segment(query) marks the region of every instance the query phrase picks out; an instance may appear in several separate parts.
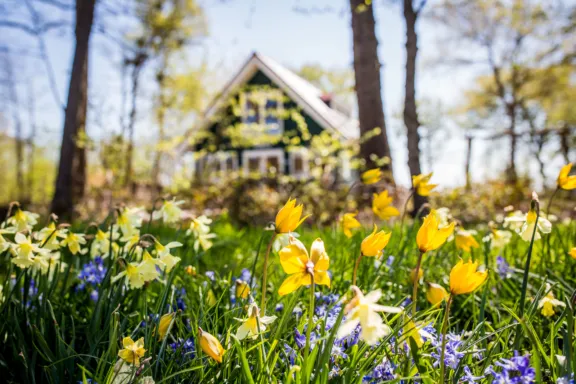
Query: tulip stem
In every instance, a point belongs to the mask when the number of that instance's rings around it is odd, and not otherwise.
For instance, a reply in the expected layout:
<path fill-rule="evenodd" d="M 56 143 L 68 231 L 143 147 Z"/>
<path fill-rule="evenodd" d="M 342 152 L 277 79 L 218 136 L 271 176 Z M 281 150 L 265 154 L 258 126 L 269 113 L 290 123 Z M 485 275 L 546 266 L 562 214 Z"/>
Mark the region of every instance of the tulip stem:
<path fill-rule="evenodd" d="M 311 279 L 312 283 L 310 289 L 310 293 L 308 315 L 308 320 L 306 332 L 306 342 L 305 346 L 304 355 L 303 367 L 304 367 L 302 379 L 307 381 L 311 372 L 309 373 L 307 372 L 308 362 L 308 357 L 310 349 L 310 344 L 311 332 L 313 325 L 313 318 L 315 307 L 315 288 L 314 277 L 315 276 L 311 275 Z"/>
<path fill-rule="evenodd" d="M 453 296 L 450 293 L 446 306 L 442 327 L 442 344 L 440 360 L 440 384 L 444 384 L 445 378 L 444 379 L 445 369 L 445 360 L 446 338 L 447 330 L 449 319 L 449 314 Z"/>
<path fill-rule="evenodd" d="M 352 285 L 354 286 L 356 285 L 357 273 L 359 266 L 361 260 L 363 256 L 362 252 L 361 252 L 358 258 L 357 258 L 353 272 L 353 276 Z"/>
<path fill-rule="evenodd" d="M 268 244 L 265 256 L 263 269 L 262 292 L 261 304 L 260 308 L 263 313 L 265 313 L 266 296 L 267 286 L 267 271 L 269 255 L 271 250 L 272 245 L 276 236 L 276 232 L 275 234 L 274 232 Z"/>
<path fill-rule="evenodd" d="M 419 273 L 424 252 L 420 252 L 418 258 L 415 270 L 414 271 L 413 287 L 412 302 L 412 310 L 413 316 L 416 312 L 416 308 L 418 289 L 419 281 Z"/>

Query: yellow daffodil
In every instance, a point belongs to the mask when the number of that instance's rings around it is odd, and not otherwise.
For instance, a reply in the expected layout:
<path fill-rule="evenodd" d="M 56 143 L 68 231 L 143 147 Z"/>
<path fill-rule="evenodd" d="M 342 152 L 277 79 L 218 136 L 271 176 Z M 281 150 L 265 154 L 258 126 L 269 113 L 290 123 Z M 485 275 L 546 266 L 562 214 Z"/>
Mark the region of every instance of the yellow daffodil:
<path fill-rule="evenodd" d="M 250 288 L 247 282 L 244 281 L 238 278 L 235 282 L 235 293 L 237 298 L 245 299 L 249 296 L 250 292 Z"/>
<path fill-rule="evenodd" d="M 320 238 L 316 239 L 312 244 L 309 255 L 304 245 L 294 237 L 290 237 L 290 241 L 289 245 L 281 249 L 279 253 L 281 264 L 285 272 L 290 276 L 285 279 L 278 292 L 282 296 L 295 291 L 301 286 L 311 285 L 313 280 L 316 285 L 326 285 L 330 288 L 330 278 L 328 274 L 329 262 L 329 257 L 325 250 L 324 243 Z"/>
<path fill-rule="evenodd" d="M 364 340 L 369 345 L 374 345 L 383 337 L 390 334 L 391 330 L 389 326 L 385 324 L 378 312 L 396 313 L 400 313 L 404 310 L 398 307 L 384 306 L 376 303 L 380 300 L 382 293 L 379 289 L 364 295 L 358 287 L 352 286 L 351 288 L 355 294 L 354 298 L 347 304 L 344 310 L 346 315 L 346 319 L 339 328 L 337 334 L 338 339 L 342 338 L 351 334 L 360 323 L 361 329 L 360 339 Z"/>
<path fill-rule="evenodd" d="M 51 222 L 48 226 L 35 233 L 34 232 L 34 237 L 40 244 L 44 244 L 42 248 L 49 250 L 56 250 L 60 248 L 60 240 L 66 236 L 66 229 L 58 229 L 55 223 Z"/>
<path fill-rule="evenodd" d="M 470 261 L 464 263 L 461 258 L 458 263 L 453 267 L 450 273 L 450 290 L 453 295 L 458 295 L 471 293 L 484 283 L 488 275 L 488 271 L 477 271 L 478 263 Z"/>
<path fill-rule="evenodd" d="M 174 312 L 172 313 L 164 314 L 160 319 L 158 326 L 158 339 L 162 341 L 165 337 L 173 320 L 175 317 L 176 313 Z"/>
<path fill-rule="evenodd" d="M 189 235 L 193 234 L 195 238 L 194 246 L 194 250 L 197 251 L 201 248 L 205 251 L 211 248 L 213 244 L 212 239 L 216 237 L 215 233 L 211 233 L 210 225 L 213 220 L 203 215 L 192 220 L 189 228 L 185 234 Z"/>
<path fill-rule="evenodd" d="M 566 164 L 568 165 L 563 166 L 561 170 L 557 179 L 557 186 L 562 189 L 569 190 L 576 189 L 576 175 L 569 176 L 572 167 L 572 163 Z"/>
<path fill-rule="evenodd" d="M 182 243 L 178 242 L 171 242 L 166 245 L 163 245 L 157 241 L 155 243 L 155 248 L 158 258 L 158 262 L 161 268 L 165 268 L 166 272 L 170 272 L 177 263 L 181 261 L 181 258 L 175 256 L 170 253 L 171 249 L 177 248 L 182 246 Z"/>
<path fill-rule="evenodd" d="M 517 231 L 518 233 L 524 241 L 531 241 L 532 235 L 534 231 L 536 224 L 537 214 L 534 209 L 530 209 L 526 215 L 521 217 L 516 215 L 507 217 L 505 221 L 509 223 L 522 223 L 522 226 Z M 541 216 L 538 217 L 537 227 L 538 227 L 534 235 L 534 240 L 539 240 L 541 237 L 540 231 L 545 234 L 550 233 L 552 229 L 552 225 L 549 220 Z"/>
<path fill-rule="evenodd" d="M 273 322 L 278 318 L 275 316 L 264 316 L 260 317 L 259 310 L 256 304 L 252 303 L 248 309 L 249 317 L 246 319 L 236 319 L 244 323 L 237 329 L 236 335 L 235 335 L 238 340 L 242 340 L 247 337 L 251 337 L 253 339 L 257 339 L 258 335 L 266 331 L 266 325 Z"/>
<path fill-rule="evenodd" d="M 141 227 L 143 218 L 142 217 L 143 209 L 139 207 L 133 208 L 123 208 L 119 213 L 117 220 L 117 224 L 122 232 L 123 236 L 131 236 L 135 232 Z"/>
<path fill-rule="evenodd" d="M 472 248 L 479 248 L 479 245 L 473 235 L 477 232 L 473 231 L 467 231 L 463 229 L 457 229 L 455 235 L 455 244 L 457 248 L 466 252 L 470 252 Z"/>
<path fill-rule="evenodd" d="M 112 234 L 109 230 L 105 232 L 104 230 L 98 229 L 90 246 L 90 255 L 93 257 L 99 256 L 103 258 L 107 258 L 111 252 L 112 256 L 117 255 L 119 250 L 119 246 L 114 242 L 119 239 L 119 234 L 115 227 L 112 228 Z"/>
<path fill-rule="evenodd" d="M 366 171 L 361 174 L 361 179 L 363 184 L 369 185 L 374 184 L 378 182 L 382 179 L 383 175 L 383 172 L 378 168 L 374 168 Z"/>
<path fill-rule="evenodd" d="M 28 211 L 24 211 L 17 207 L 13 215 L 7 220 L 7 224 L 15 226 L 18 232 L 22 232 L 31 231 L 34 225 L 36 225 L 39 215 Z"/>
<path fill-rule="evenodd" d="M 419 250 L 423 253 L 434 250 L 438 248 L 445 243 L 448 238 L 454 231 L 454 222 L 444 227 L 439 227 L 439 222 L 435 210 L 432 210 L 428 216 L 425 219 L 417 234 L 417 243 Z"/>
<path fill-rule="evenodd" d="M 183 200 L 179 201 L 173 200 L 164 200 L 160 209 L 153 212 L 153 219 L 157 220 L 161 218 L 165 224 L 171 224 L 179 222 L 181 218 L 182 214 L 182 210 L 179 206 L 185 202 Z"/>
<path fill-rule="evenodd" d="M 160 275 L 159 270 L 158 272 L 157 266 L 160 264 L 158 259 L 156 259 L 150 255 L 150 254 L 146 249 L 143 253 L 142 260 L 138 266 L 138 270 L 142 278 L 145 282 L 150 281 L 157 279 Z"/>
<path fill-rule="evenodd" d="M 204 331 L 199 327 L 198 332 L 199 344 L 203 352 L 219 363 L 222 363 L 222 358 L 226 351 L 223 348 L 219 341 L 212 335 Z"/>
<path fill-rule="evenodd" d="M 26 268 L 32 266 L 34 263 L 35 255 L 46 252 L 42 249 L 41 249 L 35 244 L 32 241 L 30 237 L 28 237 L 21 233 L 17 233 L 15 236 L 15 243 L 10 251 L 15 257 L 11 259 L 11 262 L 21 268 Z"/>
<path fill-rule="evenodd" d="M 483 241 L 487 242 L 489 241 L 492 248 L 495 249 L 499 249 L 504 247 L 510 242 L 512 237 L 512 233 L 506 230 L 500 230 L 492 229 L 490 234 L 483 239 Z"/>
<path fill-rule="evenodd" d="M 140 360 L 144 355 L 146 351 L 144 348 L 144 338 L 141 338 L 134 342 L 131 337 L 125 337 L 123 340 L 123 348 L 118 352 L 118 356 L 123 360 L 130 364 L 137 366 L 140 364 Z"/>
<path fill-rule="evenodd" d="M 399 216 L 399 211 L 392 204 L 393 199 L 388 195 L 388 191 L 385 190 L 379 194 L 375 193 L 373 195 L 372 209 L 375 215 L 377 215 L 381 220 L 386 220 L 392 217 Z"/>
<path fill-rule="evenodd" d="M 564 307 L 566 304 L 561 301 L 556 299 L 551 289 L 551 287 L 547 282 L 546 290 L 549 293 L 538 302 L 538 308 L 541 309 L 541 314 L 546 317 L 550 317 L 555 315 L 555 307 L 560 306 Z"/>
<path fill-rule="evenodd" d="M 574 259 L 576 259 L 576 247 L 574 247 L 567 253 Z"/>
<path fill-rule="evenodd" d="M 303 209 L 303 205 L 301 204 L 297 206 L 295 199 L 289 199 L 287 203 L 281 208 L 277 214 L 275 221 L 275 227 L 277 233 L 287 233 L 295 231 L 298 227 L 304 220 L 311 215 L 307 215 L 301 218 Z"/>
<path fill-rule="evenodd" d="M 361 251 L 363 256 L 374 257 L 380 257 L 384 248 L 386 247 L 389 241 L 391 236 L 391 232 L 386 233 L 382 230 L 378 232 L 376 231 L 378 230 L 376 225 L 374 225 L 373 232 L 364 239 L 361 244 Z"/>
<path fill-rule="evenodd" d="M 418 276 L 416 280 L 416 269 L 412 269 L 410 272 L 409 276 L 411 283 L 418 282 L 423 278 L 424 273 L 423 268 L 419 268 L 418 271 Z"/>
<path fill-rule="evenodd" d="M 443 300 L 447 300 L 449 295 L 447 291 L 441 285 L 434 283 L 428 283 L 428 288 L 426 294 L 427 300 L 434 306 L 439 305 Z"/>
<path fill-rule="evenodd" d="M 132 262 L 127 265 L 125 270 L 121 272 L 117 275 L 112 278 L 113 283 L 119 280 L 123 277 L 125 277 L 125 281 L 127 286 L 131 289 L 137 289 L 142 287 L 146 282 L 141 273 L 140 264 Z"/>
<path fill-rule="evenodd" d="M 347 213 L 343 215 L 342 222 L 342 228 L 343 232 L 347 238 L 351 238 L 353 234 L 352 233 L 351 229 L 362 227 L 360 223 L 356 218 L 357 213 Z"/>
<path fill-rule="evenodd" d="M 431 191 L 438 185 L 434 184 L 428 184 L 433 174 L 432 172 L 428 174 L 423 174 L 412 176 L 412 181 L 413 187 L 417 194 L 421 196 L 429 196 Z"/>
<path fill-rule="evenodd" d="M 79 234 L 69 231 L 66 236 L 66 237 L 61 243 L 62 246 L 67 246 L 72 254 L 75 255 L 78 253 L 82 254 L 86 252 L 82 250 L 82 245 L 86 245 L 86 241 L 83 234 Z"/>

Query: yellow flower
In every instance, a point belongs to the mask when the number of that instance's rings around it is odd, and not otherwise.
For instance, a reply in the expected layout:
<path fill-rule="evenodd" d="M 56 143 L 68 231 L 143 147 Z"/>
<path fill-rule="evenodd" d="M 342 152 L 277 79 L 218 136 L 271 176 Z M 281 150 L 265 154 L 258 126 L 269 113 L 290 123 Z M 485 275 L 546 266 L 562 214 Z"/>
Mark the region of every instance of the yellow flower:
<path fill-rule="evenodd" d="M 467 294 L 472 292 L 475 290 L 486 280 L 488 273 L 487 271 L 477 271 L 478 263 L 470 261 L 466 263 L 464 263 L 461 258 L 458 263 L 453 267 L 450 273 L 450 290 L 453 295 Z"/>
<path fill-rule="evenodd" d="M 418 277 L 416 280 L 415 277 L 416 270 L 415 268 L 411 270 L 410 273 L 409 278 L 410 276 L 410 280 L 413 284 L 416 281 L 420 281 L 422 278 L 424 274 L 423 268 L 419 268 L 418 273 Z"/>
<path fill-rule="evenodd" d="M 66 230 L 57 228 L 55 223 L 51 222 L 47 227 L 43 228 L 34 234 L 34 238 L 41 244 L 43 244 L 43 249 L 56 250 L 60 248 L 60 238 L 64 238 L 66 235 Z"/>
<path fill-rule="evenodd" d="M 379 232 L 377 232 L 377 227 L 375 224 L 374 227 L 373 232 L 364 239 L 361 244 L 361 251 L 363 256 L 374 257 L 380 257 L 384 248 L 386 247 L 389 241 L 391 236 L 391 232 L 386 233 L 382 230 Z"/>
<path fill-rule="evenodd" d="M 173 255 L 170 252 L 171 249 L 181 247 L 183 243 L 175 242 L 171 242 L 166 245 L 163 245 L 157 241 L 155 243 L 155 249 L 157 253 L 159 263 L 161 267 L 165 268 L 166 272 L 170 272 L 177 263 L 181 261 L 181 258 Z"/>
<path fill-rule="evenodd" d="M 569 190 L 576 189 L 576 175 L 569 176 L 572 167 L 572 163 L 570 163 L 564 166 L 563 166 L 559 174 L 557 181 L 557 186 L 562 189 Z"/>
<path fill-rule="evenodd" d="M 388 196 L 388 192 L 389 191 L 385 190 L 379 194 L 375 193 L 373 195 L 372 209 L 374 213 L 382 220 L 386 220 L 392 217 L 400 215 L 399 211 L 392 205 L 393 198 Z"/>
<path fill-rule="evenodd" d="M 160 319 L 158 327 L 158 339 L 161 340 L 165 337 L 172 322 L 175 317 L 176 313 L 174 311 L 173 313 L 169 313 L 162 316 Z"/>
<path fill-rule="evenodd" d="M 417 234 L 417 243 L 419 250 L 423 253 L 434 250 L 440 247 L 454 231 L 454 222 L 445 227 L 439 228 L 439 222 L 435 211 L 433 209 L 425 219 Z"/>
<path fill-rule="evenodd" d="M 72 232 L 68 232 L 65 239 L 61 243 L 62 246 L 67 246 L 72 254 L 75 255 L 78 253 L 82 254 L 86 252 L 81 250 L 81 246 L 87 244 L 83 234 L 77 234 Z"/>
<path fill-rule="evenodd" d="M 508 244 L 512 237 L 512 233 L 506 230 L 502 230 L 492 229 L 490 234 L 483 239 L 485 242 L 489 241 L 492 248 L 496 249 L 501 248 Z"/>
<path fill-rule="evenodd" d="M 574 247 L 567 253 L 574 259 L 576 259 L 576 247 Z"/>
<path fill-rule="evenodd" d="M 361 179 L 363 183 L 367 185 L 374 184 L 378 182 L 382 179 L 383 174 L 381 170 L 379 168 L 375 168 L 366 171 L 361 174 Z"/>
<path fill-rule="evenodd" d="M 161 208 L 153 213 L 153 219 L 157 220 L 161 218 L 167 224 L 177 223 L 180 219 L 182 215 L 182 210 L 179 206 L 185 202 L 183 200 L 179 201 L 173 200 L 164 200 Z"/>
<path fill-rule="evenodd" d="M 430 173 L 428 174 L 421 174 L 416 176 L 412 176 L 412 181 L 414 190 L 416 191 L 418 195 L 423 196 L 429 196 L 432 189 L 433 189 L 438 185 L 434 184 L 428 184 L 429 181 L 434 173 Z"/>
<path fill-rule="evenodd" d="M 144 338 L 141 338 L 134 342 L 131 337 L 125 337 L 123 340 L 123 348 L 118 352 L 118 356 L 125 361 L 131 364 L 138 366 L 140 363 L 140 358 L 144 356 L 146 349 L 144 349 Z"/>
<path fill-rule="evenodd" d="M 125 208 L 120 211 L 117 220 L 117 224 L 125 237 L 130 236 L 134 233 L 138 231 L 138 228 L 140 228 L 142 223 L 142 213 L 143 209 L 139 207 L 134 208 Z"/>
<path fill-rule="evenodd" d="M 236 319 L 243 322 L 243 323 L 238 329 L 235 336 L 238 340 L 242 340 L 247 337 L 251 337 L 252 339 L 256 339 L 258 335 L 266 331 L 266 325 L 273 322 L 278 318 L 275 316 L 264 316 L 260 317 L 259 310 L 256 304 L 251 304 L 248 309 L 249 317 L 246 319 Z"/>
<path fill-rule="evenodd" d="M 35 244 L 33 244 L 31 238 L 26 236 L 20 232 L 15 235 L 15 243 L 16 243 L 10 251 L 15 257 L 11 259 L 11 262 L 21 268 L 26 268 L 33 265 L 35 259 L 35 255 L 44 251 Z"/>
<path fill-rule="evenodd" d="M 304 245 L 294 237 L 292 235 L 289 240 L 289 245 L 283 248 L 279 251 L 280 261 L 285 273 L 291 275 L 285 279 L 278 292 L 282 296 L 295 291 L 301 286 L 312 285 L 312 278 L 315 284 L 320 285 L 326 285 L 330 288 L 330 278 L 327 272 L 329 265 L 329 257 L 325 250 L 324 243 L 320 238 L 316 239 L 312 244 L 309 255 Z"/>
<path fill-rule="evenodd" d="M 361 326 L 361 331 L 360 338 L 365 341 L 368 345 L 374 345 L 383 337 L 390 334 L 391 330 L 389 326 L 383 323 L 382 317 L 376 312 L 399 313 L 403 312 L 402 308 L 378 305 L 377 303 L 383 294 L 380 290 L 373 291 L 364 296 L 358 287 L 352 285 L 351 289 L 355 292 L 355 296 L 346 306 L 344 310 L 346 315 L 346 319 L 338 329 L 337 338 L 340 339 L 351 334 L 356 328 L 359 323 Z"/>
<path fill-rule="evenodd" d="M 14 215 L 7 220 L 7 224 L 15 226 L 18 232 L 29 231 L 31 230 L 33 226 L 37 224 L 37 220 L 39 215 L 28 211 L 24 211 L 17 207 Z"/>
<path fill-rule="evenodd" d="M 476 231 L 467 231 L 462 229 L 456 230 L 455 239 L 455 244 L 457 248 L 462 250 L 466 252 L 470 252 L 472 248 L 479 248 L 479 245 L 473 235 Z"/>
<path fill-rule="evenodd" d="M 351 238 L 353 234 L 352 233 L 351 229 L 362 227 L 360 223 L 356 218 L 357 213 L 346 213 L 345 215 L 344 213 L 342 220 L 342 224 L 343 232 L 347 238 Z"/>
<path fill-rule="evenodd" d="M 550 317 L 555 315 L 555 307 L 560 306 L 564 307 L 565 303 L 561 301 L 556 299 L 551 289 L 551 285 L 547 283 L 546 287 L 546 291 L 548 291 L 548 294 L 540 300 L 538 304 L 538 308 L 542 308 L 541 314 L 546 317 Z"/>
<path fill-rule="evenodd" d="M 536 225 L 537 213 L 531 208 L 528 213 L 524 216 L 510 216 L 505 219 L 505 222 L 514 224 L 515 223 L 523 223 L 520 229 L 516 229 L 518 233 L 524 241 L 531 241 L 532 236 L 534 229 Z M 552 229 L 552 225 L 550 221 L 543 217 L 539 215 L 537 225 L 537 229 L 534 235 L 534 240 L 539 240 L 541 237 L 540 231 L 545 234 L 550 233 Z"/>
<path fill-rule="evenodd" d="M 152 257 L 148 251 L 144 249 L 143 258 L 137 268 L 141 276 L 144 281 L 149 281 L 154 280 L 160 276 L 159 272 L 157 268 L 159 264 L 159 260 Z"/>
<path fill-rule="evenodd" d="M 287 233 L 295 231 L 298 226 L 310 215 L 307 215 L 301 218 L 303 209 L 303 205 L 301 204 L 297 206 L 295 199 L 289 199 L 287 203 L 281 208 L 277 214 L 275 221 L 276 233 Z"/>
<path fill-rule="evenodd" d="M 117 275 L 112 278 L 112 283 L 116 282 L 123 277 L 125 277 L 126 285 L 131 289 L 137 288 L 141 288 L 145 284 L 145 280 L 142 275 L 141 270 L 138 263 L 129 263 L 126 267 L 126 269 Z"/>
<path fill-rule="evenodd" d="M 250 292 L 250 288 L 247 282 L 244 281 L 240 279 L 237 279 L 235 283 L 236 287 L 236 297 L 238 298 L 245 299 L 249 296 Z"/>
<path fill-rule="evenodd" d="M 186 274 L 190 275 L 191 276 L 195 276 L 197 272 L 195 267 L 191 265 L 188 265 L 185 269 Z"/>
<path fill-rule="evenodd" d="M 212 335 L 204 331 L 199 327 L 198 330 L 199 344 L 203 352 L 219 363 L 221 363 L 223 356 L 226 352 L 223 348 L 219 341 Z"/>
<path fill-rule="evenodd" d="M 442 301 L 447 299 L 449 295 L 447 291 L 441 285 L 433 283 L 428 283 L 428 288 L 426 294 L 427 300 L 434 306 L 439 305 Z"/>

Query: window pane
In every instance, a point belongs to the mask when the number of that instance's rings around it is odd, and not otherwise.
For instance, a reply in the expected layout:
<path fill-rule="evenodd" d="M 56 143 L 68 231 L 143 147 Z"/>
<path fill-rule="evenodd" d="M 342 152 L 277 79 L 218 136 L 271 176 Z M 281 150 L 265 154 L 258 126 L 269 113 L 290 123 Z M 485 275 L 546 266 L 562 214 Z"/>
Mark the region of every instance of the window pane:
<path fill-rule="evenodd" d="M 226 167 L 227 171 L 230 171 L 234 169 L 234 164 L 233 159 L 232 157 L 228 157 L 226 160 Z"/>
<path fill-rule="evenodd" d="M 302 156 L 297 154 L 298 155 L 294 155 L 294 167 L 293 172 L 297 174 L 299 173 L 303 173 L 304 171 L 304 160 Z"/>
<path fill-rule="evenodd" d="M 249 158 L 248 163 L 248 168 L 250 172 L 258 172 L 259 170 L 260 159 L 258 158 Z"/>
<path fill-rule="evenodd" d="M 266 160 L 266 168 L 267 172 L 274 173 L 280 172 L 279 167 L 279 158 L 276 156 L 268 156 Z"/>
<path fill-rule="evenodd" d="M 248 123 L 259 123 L 259 119 L 260 119 L 259 113 L 260 113 L 258 104 L 257 104 L 250 100 L 247 100 L 245 106 L 245 112 L 244 110 L 245 118 L 245 122 Z"/>

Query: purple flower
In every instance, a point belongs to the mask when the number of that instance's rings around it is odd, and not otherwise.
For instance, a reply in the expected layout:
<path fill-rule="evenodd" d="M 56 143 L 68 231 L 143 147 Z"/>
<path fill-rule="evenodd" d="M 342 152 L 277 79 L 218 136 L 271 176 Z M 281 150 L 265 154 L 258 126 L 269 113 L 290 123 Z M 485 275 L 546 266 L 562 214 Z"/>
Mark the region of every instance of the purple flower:
<path fill-rule="evenodd" d="M 284 307 L 284 304 L 282 303 L 278 303 L 275 308 L 276 313 L 277 312 L 279 312 L 283 311 Z"/>
<path fill-rule="evenodd" d="M 297 357 L 296 351 L 287 344 L 285 342 L 284 347 L 284 351 L 286 354 L 290 363 L 290 365 L 294 365 L 296 357 Z"/>
<path fill-rule="evenodd" d="M 205 276 L 209 278 L 211 281 L 215 281 L 215 273 L 212 271 L 206 271 L 205 274 Z"/>
<path fill-rule="evenodd" d="M 497 272 L 502 279 L 506 279 L 506 278 L 510 277 L 512 271 L 511 270 L 510 266 L 506 260 L 500 255 L 498 255 L 496 260 L 496 264 L 497 264 L 496 268 Z"/>
<path fill-rule="evenodd" d="M 370 374 L 365 376 L 362 381 L 364 383 L 378 383 L 387 381 L 395 379 L 394 371 L 394 367 L 386 358 L 379 364 L 378 364 Z"/>
<path fill-rule="evenodd" d="M 462 346 L 461 335 L 451 334 L 447 334 L 447 340 L 445 350 L 444 361 L 445 365 L 449 367 L 454 370 L 457 369 L 461 359 L 466 355 L 458 349 Z M 436 342 L 432 343 L 436 347 L 437 353 L 431 353 L 431 355 L 435 360 L 433 364 L 436 367 L 440 365 L 440 361 L 442 345 L 442 336 L 440 336 Z"/>
<path fill-rule="evenodd" d="M 175 342 L 169 345 L 173 352 L 180 352 L 180 356 L 182 360 L 187 360 L 195 358 L 195 346 L 193 338 L 189 338 L 185 340 L 179 339 Z"/>
<path fill-rule="evenodd" d="M 483 379 L 485 377 L 483 376 L 474 376 L 468 366 L 464 366 L 464 376 L 460 379 L 462 383 L 466 383 L 471 384 L 469 383 L 474 383 Z"/>
<path fill-rule="evenodd" d="M 108 269 L 104 266 L 103 261 L 101 257 L 96 257 L 95 259 L 83 265 L 78 277 L 82 282 L 77 286 L 77 290 L 84 290 L 87 284 L 96 287 L 101 284 L 105 277 Z"/>
<path fill-rule="evenodd" d="M 345 349 L 343 345 L 342 341 L 335 341 L 332 347 L 331 354 L 331 358 L 333 362 L 338 358 L 347 359 L 348 357 L 349 356 L 345 353 Z"/>
<path fill-rule="evenodd" d="M 96 301 L 94 302 L 98 301 L 99 296 L 99 292 L 97 290 L 93 290 L 90 294 L 90 296 L 91 300 Z"/>
<path fill-rule="evenodd" d="M 297 346 L 301 349 L 305 347 L 306 343 L 306 336 L 305 332 L 301 333 L 295 327 L 294 332 L 294 338 Z M 310 335 L 310 350 L 312 350 L 313 349 L 317 339 L 317 337 L 316 333 L 312 331 Z"/>
<path fill-rule="evenodd" d="M 523 355 L 524 356 L 519 355 L 518 351 L 515 351 L 513 357 L 509 359 L 501 359 L 495 364 L 502 369 L 500 372 L 496 372 L 491 366 L 485 371 L 494 377 L 493 384 L 525 384 L 534 383 L 535 377 L 535 369 L 530 366 L 530 358 L 529 354 Z"/>

